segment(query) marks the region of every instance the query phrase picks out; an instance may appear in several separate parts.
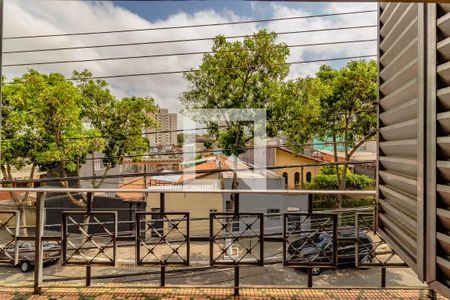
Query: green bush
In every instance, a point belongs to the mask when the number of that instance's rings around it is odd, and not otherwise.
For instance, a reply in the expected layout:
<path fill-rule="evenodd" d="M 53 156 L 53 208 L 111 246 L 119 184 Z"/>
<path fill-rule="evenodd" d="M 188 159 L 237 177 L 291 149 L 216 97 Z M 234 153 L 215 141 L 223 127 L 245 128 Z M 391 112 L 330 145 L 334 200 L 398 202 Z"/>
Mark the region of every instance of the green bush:
<path fill-rule="evenodd" d="M 315 176 L 310 184 L 306 188 L 311 189 L 338 190 L 338 186 L 337 175 L 333 174 L 334 175 L 320 174 Z M 346 178 L 346 188 L 350 190 L 362 190 L 369 189 L 373 185 L 374 181 L 366 175 L 354 174 L 348 174 Z"/>
<path fill-rule="evenodd" d="M 327 165 L 320 167 L 320 174 L 328 175 L 332 175 L 336 174 L 336 167 L 337 166 L 329 164 L 331 165 Z M 339 168 L 340 174 L 342 174 L 344 170 L 344 166 L 342 165 L 340 165 Z M 347 170 L 347 174 L 351 174 L 351 171 L 348 167 Z"/>
<path fill-rule="evenodd" d="M 334 174 L 329 175 L 323 174 L 319 174 L 318 176 L 314 177 L 311 183 L 306 186 L 307 189 L 326 190 L 338 190 L 337 176 Z M 374 180 L 365 175 L 353 174 L 348 174 L 346 180 L 346 188 L 349 190 L 363 190 L 371 188 L 374 184 Z M 342 208 L 351 208 L 373 206 L 373 197 L 349 196 L 344 196 L 342 200 Z M 332 209 L 336 208 L 337 198 L 335 195 L 314 195 L 313 207 L 316 209 Z"/>
<path fill-rule="evenodd" d="M 351 175 L 347 175 L 346 186 L 349 189 L 361 190 L 368 189 L 373 186 L 374 182 L 374 180 L 369 177 L 365 175 L 355 174 L 349 174 Z"/>

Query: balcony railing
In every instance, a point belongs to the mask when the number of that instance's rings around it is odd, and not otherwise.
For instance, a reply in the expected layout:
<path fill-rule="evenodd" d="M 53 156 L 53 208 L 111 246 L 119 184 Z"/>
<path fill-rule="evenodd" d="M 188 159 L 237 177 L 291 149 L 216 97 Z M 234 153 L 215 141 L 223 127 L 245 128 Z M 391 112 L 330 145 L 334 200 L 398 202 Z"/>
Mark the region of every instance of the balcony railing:
<path fill-rule="evenodd" d="M 286 267 L 304 268 L 308 271 L 308 287 L 313 287 L 313 269 L 318 268 L 336 268 L 348 248 L 352 249 L 356 268 L 381 268 L 380 287 L 386 287 L 386 269 L 406 266 L 387 245 L 376 237 L 375 207 L 315 211 L 311 205 L 314 195 L 339 195 L 371 197 L 377 195 L 374 190 L 352 191 L 318 190 L 180 190 L 106 189 L 45 188 L 5 188 L 2 190 L 37 192 L 38 196 L 36 201 L 35 226 L 24 226 L 34 233 L 26 236 L 20 234 L 19 210 L 0 209 L 0 220 L 6 220 L 0 224 L 0 230 L 6 231 L 10 239 L 0 250 L 0 254 L 8 253 L 7 259 L 3 260 L 2 264 L 17 264 L 19 255 L 18 243 L 25 241 L 34 241 L 34 287 L 36 294 L 46 285 L 42 273 L 44 260 L 48 251 L 43 249 L 43 242 L 51 241 L 61 244 L 62 264 L 66 266 L 86 266 L 85 285 L 90 287 L 92 278 L 91 269 L 100 266 L 114 266 L 121 260 L 119 248 L 134 249 L 135 257 L 126 263 L 138 266 L 160 267 L 160 286 L 166 286 L 166 268 L 215 268 L 232 267 L 234 271 L 234 292 L 239 295 L 240 283 L 240 267 L 247 265 L 258 265 L 281 264 Z M 233 194 L 236 202 L 232 211 L 212 212 L 204 217 L 193 217 L 190 211 L 166 211 L 166 193 L 181 193 L 209 194 L 215 193 Z M 159 194 L 159 211 L 133 211 L 132 220 L 120 222 L 117 217 L 118 209 L 96 210 L 92 204 L 94 193 L 146 193 Z M 306 211 L 275 213 L 268 214 L 257 211 L 240 211 L 239 194 L 270 194 L 307 195 L 308 207 Z M 87 192 L 87 209 L 66 209 L 59 224 L 45 224 L 45 199 L 48 192 Z M 192 261 L 191 250 L 193 242 L 208 246 L 208 261 Z M 282 249 L 268 251 L 265 246 L 270 243 L 278 245 Z M 117 230 L 120 224 L 130 224 L 130 230 L 122 231 Z M 53 230 L 55 234 L 47 234 Z M 341 248 L 340 244 L 348 245 Z"/>

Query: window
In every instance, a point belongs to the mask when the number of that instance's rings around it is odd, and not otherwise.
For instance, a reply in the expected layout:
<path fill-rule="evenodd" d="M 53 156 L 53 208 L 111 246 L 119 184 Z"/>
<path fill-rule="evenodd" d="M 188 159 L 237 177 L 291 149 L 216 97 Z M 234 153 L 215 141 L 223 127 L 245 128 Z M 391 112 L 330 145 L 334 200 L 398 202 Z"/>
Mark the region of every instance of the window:
<path fill-rule="evenodd" d="M 297 186 L 300 184 L 300 176 L 299 172 L 295 172 L 294 177 L 294 185 Z"/>
<path fill-rule="evenodd" d="M 101 159 L 95 159 L 94 162 L 94 170 L 101 170 L 105 169 L 105 167 L 103 163 L 103 160 Z"/>
<path fill-rule="evenodd" d="M 239 217 L 234 217 L 232 223 L 232 232 L 239 232 L 240 228 L 240 224 Z"/>
<path fill-rule="evenodd" d="M 232 207 L 231 206 L 231 201 L 227 200 L 226 200 L 225 204 L 225 208 L 227 212 L 231 211 Z"/>
<path fill-rule="evenodd" d="M 288 183 L 288 176 L 287 172 L 283 172 L 282 177 L 284 177 L 285 181 L 286 186 Z"/>
<path fill-rule="evenodd" d="M 267 209 L 267 214 L 269 215 L 268 218 L 274 220 L 278 220 L 280 219 L 280 215 L 270 216 L 270 214 L 280 214 L 280 209 Z"/>
<path fill-rule="evenodd" d="M 306 175 L 306 180 L 309 184 L 311 182 L 312 178 L 312 176 L 311 172 L 307 172 Z"/>
<path fill-rule="evenodd" d="M 151 230 L 151 237 L 159 237 L 159 236 L 164 234 L 164 222 L 161 218 L 161 216 L 159 213 L 160 209 L 158 208 L 151 208 L 151 213 L 152 211 L 151 218 L 151 223 L 154 230 Z"/>

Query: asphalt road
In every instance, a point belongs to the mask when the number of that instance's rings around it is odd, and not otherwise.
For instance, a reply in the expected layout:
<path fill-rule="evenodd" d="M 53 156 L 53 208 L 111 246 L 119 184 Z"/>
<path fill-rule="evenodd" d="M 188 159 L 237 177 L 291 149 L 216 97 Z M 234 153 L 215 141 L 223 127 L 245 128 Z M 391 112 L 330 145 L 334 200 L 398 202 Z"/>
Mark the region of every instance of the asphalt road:
<path fill-rule="evenodd" d="M 258 266 L 247 266 L 241 267 L 240 276 L 241 285 L 258 286 L 270 285 L 287 286 L 306 286 L 307 276 L 305 272 L 297 269 L 284 267 L 280 264 L 274 264 L 262 267 Z M 313 282 L 314 287 L 380 287 L 381 273 L 380 268 L 366 269 L 358 269 L 351 267 L 325 270 L 319 275 L 314 277 Z M 211 268 L 205 267 L 195 271 L 188 271 L 181 267 L 176 270 L 167 268 L 166 284 L 171 285 L 232 286 L 234 275 L 232 268 Z M 115 276 L 115 278 L 93 279 L 93 284 L 99 284 L 106 282 L 133 284 L 133 283 L 155 285 L 159 284 L 159 268 L 146 266 L 142 267 L 126 266 L 117 267 L 93 267 L 92 276 L 107 275 Z M 59 262 L 44 268 L 44 280 L 54 281 L 67 279 L 71 277 L 77 277 L 79 281 L 70 281 L 81 283 L 85 282 L 79 277 L 85 275 L 85 268 L 77 266 L 61 266 Z M 388 269 L 387 276 L 387 287 L 425 286 L 416 277 L 413 271 L 407 268 L 398 268 L 396 269 Z M 33 282 L 33 272 L 23 273 L 16 267 L 0 266 L 0 284 L 16 284 L 20 282 Z M 152 274 L 141 275 L 147 271 Z"/>

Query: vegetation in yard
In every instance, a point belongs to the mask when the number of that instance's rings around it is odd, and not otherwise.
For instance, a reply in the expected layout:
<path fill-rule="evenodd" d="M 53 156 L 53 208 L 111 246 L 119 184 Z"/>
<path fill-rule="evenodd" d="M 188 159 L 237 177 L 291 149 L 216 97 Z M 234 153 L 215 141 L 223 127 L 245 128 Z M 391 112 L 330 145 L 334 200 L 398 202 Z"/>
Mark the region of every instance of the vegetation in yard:
<path fill-rule="evenodd" d="M 91 79 L 92 75 L 87 69 L 81 72 L 73 71 L 73 78 L 66 78 L 60 73 L 43 74 L 31 69 L 23 75 L 15 78 L 3 87 L 3 98 L 1 126 L 1 154 L 0 167 L 4 179 L 13 181 L 13 168 L 20 170 L 26 166 L 31 166 L 29 178 L 32 179 L 37 169 L 56 177 L 78 176 L 81 165 L 85 163 L 90 156 L 93 160 L 95 152 L 102 153 L 104 169 L 100 175 L 106 175 L 109 170 L 121 163 L 127 155 L 135 156 L 148 151 L 148 141 L 142 134 L 143 129 L 159 126 L 152 115 L 155 109 L 154 99 L 131 96 L 118 99 L 111 94 L 106 81 Z M 30 194 L 11 193 L 14 201 L 22 208 Z M 80 207 L 86 207 L 86 197 L 78 199 L 68 192 L 70 202 Z M 100 186 L 104 179 L 91 181 L 93 188 Z M 60 181 L 62 187 L 69 187 L 69 180 Z"/>

